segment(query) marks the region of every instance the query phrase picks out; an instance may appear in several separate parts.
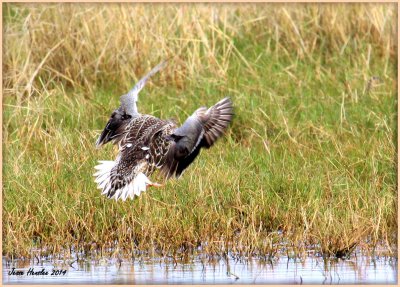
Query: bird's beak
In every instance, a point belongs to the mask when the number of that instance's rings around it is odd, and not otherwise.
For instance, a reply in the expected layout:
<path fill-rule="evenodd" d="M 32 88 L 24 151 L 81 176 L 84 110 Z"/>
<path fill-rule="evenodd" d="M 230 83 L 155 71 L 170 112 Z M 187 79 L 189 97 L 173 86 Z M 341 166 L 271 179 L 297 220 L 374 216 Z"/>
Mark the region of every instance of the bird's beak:
<path fill-rule="evenodd" d="M 104 144 L 110 141 L 111 140 L 110 137 L 110 129 L 109 131 L 106 127 L 101 134 L 96 142 L 96 148 L 99 148 Z"/>

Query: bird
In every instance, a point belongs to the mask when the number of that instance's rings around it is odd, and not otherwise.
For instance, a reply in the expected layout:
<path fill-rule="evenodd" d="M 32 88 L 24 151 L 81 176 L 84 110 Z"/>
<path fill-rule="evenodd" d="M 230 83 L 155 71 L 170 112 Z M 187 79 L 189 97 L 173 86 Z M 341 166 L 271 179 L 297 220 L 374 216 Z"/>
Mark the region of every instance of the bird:
<path fill-rule="evenodd" d="M 158 169 L 162 176 L 167 180 L 171 178 L 179 178 L 182 174 L 193 162 L 199 154 L 202 148 L 209 149 L 224 134 L 232 120 L 233 115 L 233 103 L 229 97 L 225 97 L 209 108 L 202 106 L 193 112 L 180 127 L 173 120 L 163 120 L 151 115 L 139 113 L 137 106 L 138 95 L 145 85 L 149 78 L 166 66 L 167 61 L 163 61 L 155 67 L 142 78 L 138 82 L 130 91 L 120 97 L 120 106 L 113 111 L 105 127 L 96 142 L 96 147 L 99 148 L 110 141 L 118 147 L 118 154 L 115 160 L 101 160 L 95 168 L 95 181 L 102 194 L 111 199 L 126 201 L 127 198 L 133 199 L 137 197 L 149 187 L 163 187 L 161 183 L 153 182 L 148 178 Z"/>

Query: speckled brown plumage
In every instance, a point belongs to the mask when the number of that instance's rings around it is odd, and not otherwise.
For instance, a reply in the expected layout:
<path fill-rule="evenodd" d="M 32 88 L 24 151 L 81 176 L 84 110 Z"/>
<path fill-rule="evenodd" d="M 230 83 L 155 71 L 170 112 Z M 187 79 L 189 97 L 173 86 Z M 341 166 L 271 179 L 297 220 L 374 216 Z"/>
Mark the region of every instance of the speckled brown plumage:
<path fill-rule="evenodd" d="M 100 165 L 94 167 L 98 170 L 95 174 L 98 186 L 107 197 L 126 200 L 128 196 L 132 199 L 137 196 L 149 186 L 159 186 L 159 184 L 151 182 L 149 178 L 158 168 L 166 178 L 179 177 L 182 173 L 195 159 L 199 155 L 201 148 L 209 148 L 221 137 L 231 121 L 233 114 L 232 103 L 229 98 L 225 98 L 209 108 L 202 107 L 198 109 L 179 127 L 173 122 L 159 119 L 153 116 L 139 114 L 136 107 L 137 95 L 149 77 L 160 69 L 162 65 L 160 64 L 147 75 L 127 94 L 121 97 L 121 106 L 113 112 L 105 128 L 96 143 L 98 147 L 111 141 L 119 146 L 119 153 L 115 161 L 100 161 Z"/>

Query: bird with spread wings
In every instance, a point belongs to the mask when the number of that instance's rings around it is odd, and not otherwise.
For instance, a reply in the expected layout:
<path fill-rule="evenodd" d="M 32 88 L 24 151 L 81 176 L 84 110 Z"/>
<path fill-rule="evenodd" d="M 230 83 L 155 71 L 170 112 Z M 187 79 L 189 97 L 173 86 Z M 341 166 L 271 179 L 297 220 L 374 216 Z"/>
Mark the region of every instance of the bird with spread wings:
<path fill-rule="evenodd" d="M 150 186 L 161 187 L 159 183 L 152 182 L 149 178 L 155 170 L 159 169 L 166 179 L 173 177 L 179 177 L 182 173 L 195 159 L 202 148 L 210 148 L 225 131 L 232 119 L 233 113 L 232 101 L 228 98 L 224 98 L 209 108 L 200 107 L 179 127 L 172 121 L 159 119 L 153 116 L 139 113 L 137 107 L 138 95 L 150 77 L 154 75 L 166 65 L 166 60 L 155 67 L 145 76 L 126 94 L 120 97 L 121 106 L 114 111 L 97 141 L 95 146 L 99 147 L 111 141 L 119 146 L 119 152 L 115 161 L 99 161 L 100 164 L 95 167 L 97 171 L 94 175 L 99 188 L 108 198 L 121 199 L 125 201 L 128 197 L 132 199 L 138 196 Z"/>

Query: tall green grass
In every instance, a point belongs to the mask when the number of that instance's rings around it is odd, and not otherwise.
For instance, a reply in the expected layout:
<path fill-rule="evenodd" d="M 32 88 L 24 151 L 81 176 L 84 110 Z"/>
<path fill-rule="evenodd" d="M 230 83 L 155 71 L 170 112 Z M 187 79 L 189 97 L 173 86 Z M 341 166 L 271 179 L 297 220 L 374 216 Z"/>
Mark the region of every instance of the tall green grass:
<path fill-rule="evenodd" d="M 162 254 L 175 254 L 201 247 L 205 253 L 219 253 L 228 250 L 240 254 L 275 255 L 279 242 L 302 257 L 310 246 L 327 255 L 343 254 L 357 246 L 369 252 L 381 245 L 393 256 L 397 240 L 396 123 L 396 81 L 397 77 L 396 6 L 391 4 L 323 4 L 317 5 L 243 4 L 4 4 L 3 12 L 3 255 L 31 256 L 33 247 L 48 253 L 61 252 L 73 246 L 87 251 L 97 249 L 106 253 L 109 246 L 128 253 L 137 250 L 154 250 Z M 97 160 L 115 159 L 117 151 L 111 145 L 97 151 L 93 145 L 110 114 L 119 104 L 119 97 L 152 67 L 164 58 L 171 58 L 168 67 L 152 79 L 140 95 L 139 110 L 163 118 L 174 118 L 181 122 L 199 106 L 212 104 L 228 94 L 235 104 L 235 118 L 226 135 L 211 149 L 203 152 L 181 179 L 169 181 L 165 188 L 149 190 L 135 201 L 117 202 L 101 197 L 92 177 Z"/>

